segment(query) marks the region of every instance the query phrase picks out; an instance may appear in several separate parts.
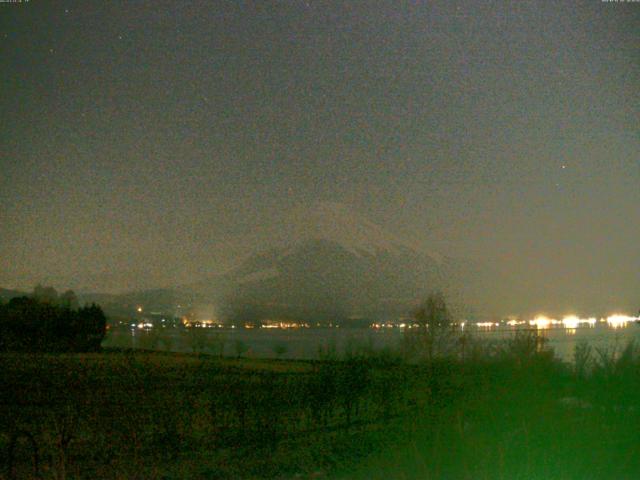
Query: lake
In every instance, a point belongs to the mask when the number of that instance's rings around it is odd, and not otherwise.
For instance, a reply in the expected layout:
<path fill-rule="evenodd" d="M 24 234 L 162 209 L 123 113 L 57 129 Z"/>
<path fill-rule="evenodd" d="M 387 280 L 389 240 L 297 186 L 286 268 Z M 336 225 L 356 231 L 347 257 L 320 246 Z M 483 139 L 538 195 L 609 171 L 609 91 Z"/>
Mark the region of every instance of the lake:
<path fill-rule="evenodd" d="M 319 349 L 334 348 L 339 355 L 349 346 L 369 346 L 375 349 L 398 347 L 404 334 L 401 328 L 363 329 L 337 328 L 297 328 L 293 329 L 243 328 L 203 328 L 198 334 L 204 352 L 218 352 L 221 347 L 225 355 L 235 355 L 238 343 L 242 346 L 243 354 L 250 357 L 311 359 L 318 358 Z M 640 324 L 633 322 L 613 326 L 604 322 L 598 322 L 593 325 L 581 325 L 576 328 L 567 328 L 560 326 L 538 329 L 538 333 L 548 339 L 548 343 L 556 352 L 557 356 L 566 361 L 572 361 L 575 345 L 584 340 L 595 348 L 622 348 L 627 342 L 634 340 L 640 343 Z M 104 347 L 141 348 L 151 348 L 183 352 L 190 352 L 194 339 L 189 337 L 189 332 L 182 329 L 167 328 L 152 334 L 139 330 L 114 330 L 109 332 L 103 343 Z M 474 326 L 465 327 L 477 338 L 487 341 L 500 341 L 511 337 L 519 327 L 504 325 L 485 327 Z"/>

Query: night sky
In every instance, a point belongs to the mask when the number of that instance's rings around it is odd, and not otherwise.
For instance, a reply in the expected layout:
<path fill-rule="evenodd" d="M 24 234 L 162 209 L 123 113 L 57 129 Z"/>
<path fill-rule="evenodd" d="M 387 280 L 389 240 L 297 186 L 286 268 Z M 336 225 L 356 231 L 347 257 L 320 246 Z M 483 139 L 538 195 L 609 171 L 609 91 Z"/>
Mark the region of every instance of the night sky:
<path fill-rule="evenodd" d="M 609 3 L 598 0 L 542 2 L 295 1 L 91 1 L 76 2 L 32 0 L 26 3 L 0 3 L 1 66 L 0 197 L 0 286 L 30 288 L 38 281 L 75 289 L 113 291 L 175 285 L 225 271 L 252 250 L 265 248 L 291 210 L 322 201 L 340 202 L 393 232 L 444 254 L 483 262 L 512 281 L 495 301 L 504 311 L 547 304 L 580 310 L 621 308 L 633 313 L 640 307 L 640 3 Z"/>

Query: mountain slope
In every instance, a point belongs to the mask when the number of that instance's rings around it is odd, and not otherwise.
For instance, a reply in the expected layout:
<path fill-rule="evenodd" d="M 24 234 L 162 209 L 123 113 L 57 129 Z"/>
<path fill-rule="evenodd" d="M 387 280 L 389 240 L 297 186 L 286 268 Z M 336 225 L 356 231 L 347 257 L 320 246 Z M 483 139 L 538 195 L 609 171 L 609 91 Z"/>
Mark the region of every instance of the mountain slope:
<path fill-rule="evenodd" d="M 332 315 L 341 317 L 356 316 L 386 316 L 399 314 L 411 306 L 412 301 L 421 295 L 428 284 L 437 285 L 439 274 L 438 267 L 426 257 L 409 251 L 403 252 L 379 251 L 373 255 L 363 249 L 353 250 L 329 240 L 320 239 L 306 241 L 284 250 L 261 270 L 253 271 L 241 268 L 229 276 L 229 294 L 224 298 L 229 315 L 235 317 L 252 313 L 258 316 L 282 315 L 295 317 Z"/>

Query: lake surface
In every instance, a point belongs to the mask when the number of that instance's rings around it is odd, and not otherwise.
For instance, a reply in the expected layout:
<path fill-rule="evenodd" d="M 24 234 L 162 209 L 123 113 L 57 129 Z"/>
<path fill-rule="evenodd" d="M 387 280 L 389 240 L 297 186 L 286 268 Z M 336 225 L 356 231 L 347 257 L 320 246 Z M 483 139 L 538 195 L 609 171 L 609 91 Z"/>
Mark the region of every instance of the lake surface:
<path fill-rule="evenodd" d="M 184 329 L 169 328 L 153 333 L 136 330 L 116 330 L 109 332 L 103 343 L 104 347 L 152 348 L 190 353 L 194 342 L 201 342 L 201 351 L 209 353 L 219 352 L 221 348 L 225 355 L 236 355 L 238 345 L 242 345 L 242 354 L 249 357 L 311 359 L 318 358 L 318 351 L 324 349 L 334 349 L 340 355 L 349 347 L 398 348 L 405 332 L 398 328 L 366 329 L 331 328 L 268 329 L 264 328 L 206 328 L 197 333 L 198 341 Z M 576 344 L 586 341 L 595 348 L 622 348 L 630 341 L 640 342 L 640 324 L 632 322 L 614 327 L 605 323 L 599 322 L 592 326 L 581 326 L 574 328 L 555 327 L 535 330 L 547 339 L 549 346 L 553 347 L 558 357 L 571 362 Z M 489 327 L 467 327 L 476 338 L 486 341 L 498 342 L 512 337 L 518 327 L 502 325 Z"/>

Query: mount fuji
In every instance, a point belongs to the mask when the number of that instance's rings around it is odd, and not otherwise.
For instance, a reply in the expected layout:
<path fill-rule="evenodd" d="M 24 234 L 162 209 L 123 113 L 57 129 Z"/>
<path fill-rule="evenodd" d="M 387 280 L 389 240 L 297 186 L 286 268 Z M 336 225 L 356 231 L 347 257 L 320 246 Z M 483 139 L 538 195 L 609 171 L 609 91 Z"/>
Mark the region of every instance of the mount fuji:
<path fill-rule="evenodd" d="M 345 205 L 325 202 L 293 214 L 281 232 L 282 240 L 277 248 L 261 251 L 251 256 L 230 272 L 180 289 L 185 294 L 214 303 L 224 319 L 228 321 L 259 321 L 271 318 L 282 318 L 310 321 L 363 318 L 372 319 L 389 319 L 408 314 L 428 292 L 436 289 L 445 291 L 451 297 L 461 297 L 452 285 L 459 282 L 462 264 L 440 254 L 426 250 L 385 230 L 369 220 L 358 215 Z"/>

